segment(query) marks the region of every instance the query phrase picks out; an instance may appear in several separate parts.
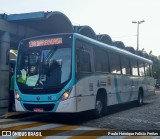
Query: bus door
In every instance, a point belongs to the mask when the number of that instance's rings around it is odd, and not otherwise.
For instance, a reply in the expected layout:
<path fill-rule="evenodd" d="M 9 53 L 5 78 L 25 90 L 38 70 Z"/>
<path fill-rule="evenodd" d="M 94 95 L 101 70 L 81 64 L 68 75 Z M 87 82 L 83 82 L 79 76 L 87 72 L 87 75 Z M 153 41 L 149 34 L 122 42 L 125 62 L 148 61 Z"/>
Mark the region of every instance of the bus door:
<path fill-rule="evenodd" d="M 76 87 L 77 105 L 77 111 L 83 111 L 93 109 L 95 105 L 94 87 L 93 85 L 94 80 L 92 74 L 93 67 L 92 64 L 91 60 L 93 56 L 92 50 L 90 46 L 87 44 L 83 42 L 77 41 L 76 56 L 76 78 L 77 82 Z"/>

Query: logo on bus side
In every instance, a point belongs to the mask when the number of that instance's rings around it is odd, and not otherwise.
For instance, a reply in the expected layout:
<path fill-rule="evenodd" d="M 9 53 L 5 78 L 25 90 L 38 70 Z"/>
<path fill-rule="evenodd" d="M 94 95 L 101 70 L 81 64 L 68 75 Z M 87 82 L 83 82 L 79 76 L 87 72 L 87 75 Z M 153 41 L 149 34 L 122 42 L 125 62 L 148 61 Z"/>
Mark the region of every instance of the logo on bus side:
<path fill-rule="evenodd" d="M 38 95 L 36 98 L 39 102 L 40 98 Z"/>
<path fill-rule="evenodd" d="M 51 101 L 55 101 L 56 100 L 56 96 L 48 96 L 48 100 Z"/>
<path fill-rule="evenodd" d="M 111 77 L 107 77 L 107 84 L 110 85 L 111 85 Z"/>

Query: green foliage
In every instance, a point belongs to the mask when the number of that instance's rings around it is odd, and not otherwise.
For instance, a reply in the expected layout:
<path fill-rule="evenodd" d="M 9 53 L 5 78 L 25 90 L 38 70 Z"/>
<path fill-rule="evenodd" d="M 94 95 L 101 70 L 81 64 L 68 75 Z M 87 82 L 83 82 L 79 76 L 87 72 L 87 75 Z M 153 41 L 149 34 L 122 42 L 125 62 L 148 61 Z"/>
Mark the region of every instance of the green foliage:
<path fill-rule="evenodd" d="M 153 66 L 153 77 L 156 79 L 160 79 L 160 56 L 153 56 L 152 54 L 151 58 L 152 56 Z"/>
<path fill-rule="evenodd" d="M 159 56 L 155 56 L 152 51 L 152 49 L 148 54 L 149 57 L 147 57 L 153 61 L 153 77 L 156 79 L 160 79 L 160 54 Z M 143 53 L 143 57 L 146 52 L 144 48 L 140 51 Z"/>
<path fill-rule="evenodd" d="M 160 62 L 160 55 L 157 57 Z"/>
<path fill-rule="evenodd" d="M 160 64 L 154 64 L 153 67 L 153 77 L 156 79 L 160 79 Z"/>
<path fill-rule="evenodd" d="M 149 53 L 150 56 L 152 56 L 152 49 Z"/>

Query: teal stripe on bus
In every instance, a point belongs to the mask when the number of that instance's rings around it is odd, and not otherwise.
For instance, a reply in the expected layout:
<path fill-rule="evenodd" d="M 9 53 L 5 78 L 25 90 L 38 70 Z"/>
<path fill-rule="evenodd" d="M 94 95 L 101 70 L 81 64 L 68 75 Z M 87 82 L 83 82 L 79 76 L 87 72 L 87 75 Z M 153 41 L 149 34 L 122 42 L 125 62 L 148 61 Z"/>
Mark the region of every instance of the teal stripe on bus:
<path fill-rule="evenodd" d="M 121 103 L 122 102 L 118 89 L 118 82 L 116 76 L 114 76 L 114 82 L 115 88 L 115 92 L 118 103 Z"/>

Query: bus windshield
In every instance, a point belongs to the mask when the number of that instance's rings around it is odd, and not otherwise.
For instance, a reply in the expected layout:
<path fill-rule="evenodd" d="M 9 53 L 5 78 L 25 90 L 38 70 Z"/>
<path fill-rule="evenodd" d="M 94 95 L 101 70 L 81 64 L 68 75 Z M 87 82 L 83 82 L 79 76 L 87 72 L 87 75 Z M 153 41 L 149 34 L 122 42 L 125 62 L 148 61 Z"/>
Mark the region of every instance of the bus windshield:
<path fill-rule="evenodd" d="M 36 89 L 55 88 L 62 87 L 69 81 L 71 74 L 71 46 L 57 45 L 57 46 L 44 47 L 46 46 L 36 49 L 31 48 L 19 51 L 19 53 L 17 65 L 17 73 L 16 77 L 17 83 L 20 88 L 27 89 Z"/>

